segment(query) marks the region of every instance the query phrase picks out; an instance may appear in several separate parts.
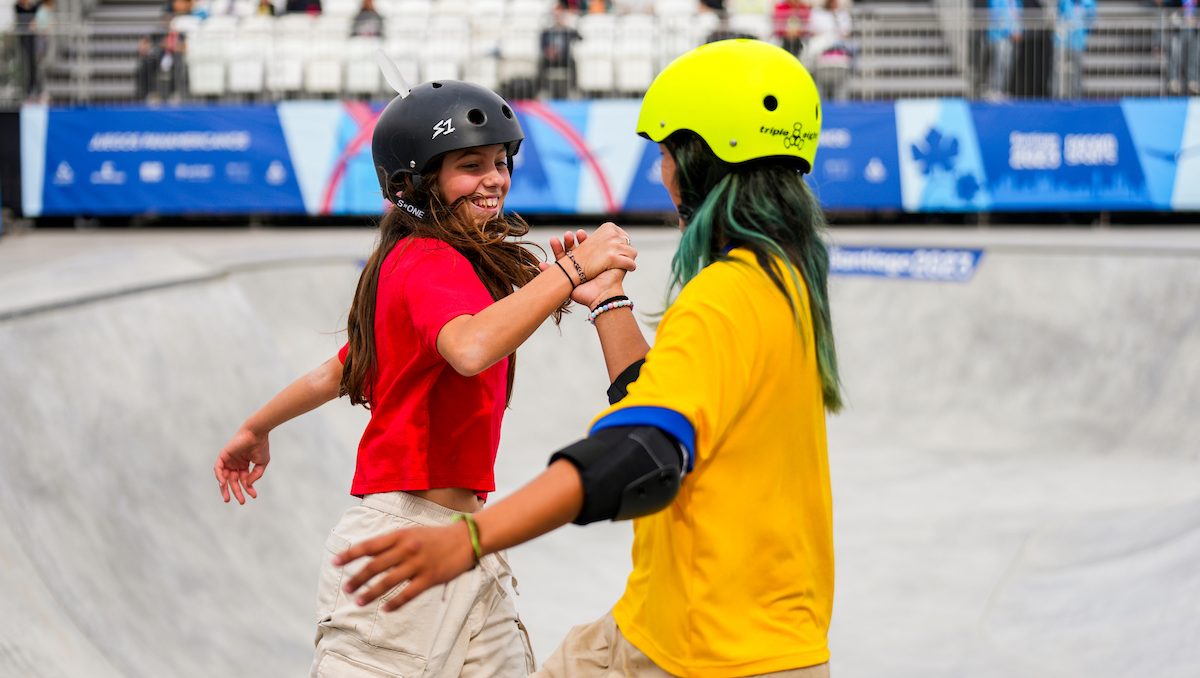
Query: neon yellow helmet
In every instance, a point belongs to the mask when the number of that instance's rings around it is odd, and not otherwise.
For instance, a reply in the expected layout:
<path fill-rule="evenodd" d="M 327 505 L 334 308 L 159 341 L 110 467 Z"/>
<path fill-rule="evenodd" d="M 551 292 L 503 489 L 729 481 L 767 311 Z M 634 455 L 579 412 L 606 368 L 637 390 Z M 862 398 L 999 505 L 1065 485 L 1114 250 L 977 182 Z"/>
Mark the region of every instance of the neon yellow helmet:
<path fill-rule="evenodd" d="M 637 134 L 659 143 L 678 130 L 689 130 L 700 135 L 720 160 L 734 164 L 771 157 L 797 158 L 803 161 L 803 172 L 812 171 L 821 125 L 821 111 L 818 91 L 809 73 L 792 54 L 771 44 L 752 39 L 733 39 L 706 44 L 677 57 L 655 78 L 644 96 L 637 124 Z"/>

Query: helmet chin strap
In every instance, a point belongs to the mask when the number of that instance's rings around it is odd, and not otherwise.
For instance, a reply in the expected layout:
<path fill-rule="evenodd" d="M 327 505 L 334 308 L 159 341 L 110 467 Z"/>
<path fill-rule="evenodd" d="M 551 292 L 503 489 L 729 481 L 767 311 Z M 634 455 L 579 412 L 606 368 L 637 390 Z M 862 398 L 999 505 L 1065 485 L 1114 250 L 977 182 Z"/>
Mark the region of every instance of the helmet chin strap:
<path fill-rule="evenodd" d="M 396 195 L 392 203 L 399 209 L 419 219 L 425 220 L 428 214 L 428 210 L 417 206 L 403 199 L 400 195 Z"/>

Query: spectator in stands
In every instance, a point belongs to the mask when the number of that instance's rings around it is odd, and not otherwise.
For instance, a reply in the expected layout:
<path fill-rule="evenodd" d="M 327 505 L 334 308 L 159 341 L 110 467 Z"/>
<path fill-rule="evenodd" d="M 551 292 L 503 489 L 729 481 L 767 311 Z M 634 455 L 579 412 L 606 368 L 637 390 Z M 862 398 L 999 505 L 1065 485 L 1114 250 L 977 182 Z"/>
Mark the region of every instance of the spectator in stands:
<path fill-rule="evenodd" d="M 1055 51 L 1053 89 L 1055 98 L 1072 99 L 1080 97 L 1083 93 L 1082 84 L 1082 56 L 1086 48 L 1088 31 L 1095 18 L 1096 10 L 1095 0 L 1059 0 L 1054 35 Z"/>
<path fill-rule="evenodd" d="M 161 57 L 159 44 L 146 35 L 139 40 L 138 49 L 137 64 L 135 74 L 135 96 L 139 99 L 154 102 L 160 98 L 158 91 L 158 76 Z"/>
<path fill-rule="evenodd" d="M 799 58 L 804 48 L 804 43 L 809 36 L 809 24 L 812 8 L 808 0 L 784 0 L 776 4 L 773 15 L 774 34 L 779 40 L 780 46 Z"/>
<path fill-rule="evenodd" d="M 163 40 L 159 65 L 160 95 L 165 98 L 170 98 L 177 101 L 182 93 L 187 92 L 187 72 L 185 59 L 186 51 L 186 36 L 178 30 L 169 30 Z"/>
<path fill-rule="evenodd" d="M 42 0 L 38 6 L 34 16 L 33 25 L 35 36 L 35 69 L 37 73 L 36 80 L 39 86 L 39 96 L 44 101 L 48 97 L 45 89 L 46 75 L 49 66 L 53 64 L 57 55 L 57 19 L 55 13 L 55 0 Z"/>
<path fill-rule="evenodd" d="M 1200 95 L 1200 17 L 1198 13 L 1197 0 L 1182 0 L 1178 8 L 1173 8 L 1169 19 L 1172 29 L 1168 38 L 1168 69 L 1167 76 L 1169 93 L 1175 95 L 1183 94 L 1185 90 L 1192 95 Z"/>
<path fill-rule="evenodd" d="M 384 30 L 384 19 L 375 9 L 374 0 L 362 0 L 359 13 L 354 17 L 351 30 L 351 35 L 365 37 L 382 37 Z"/>
<path fill-rule="evenodd" d="M 968 60 L 971 66 L 970 96 L 974 98 L 980 97 L 985 91 L 988 81 L 989 53 L 988 28 L 988 10 L 989 0 L 971 0 L 972 11 L 970 16 L 969 29 Z"/>
<path fill-rule="evenodd" d="M 1015 55 L 1011 69 L 1014 75 L 1010 85 L 1012 96 L 1022 98 L 1045 99 L 1051 96 L 1054 39 L 1053 18 L 1056 0 L 1022 0 L 1020 11 L 1022 15 L 1020 37 L 1014 44 L 1013 51 Z"/>
<path fill-rule="evenodd" d="M 313 15 L 317 15 L 321 14 L 322 9 L 320 0 L 287 0 L 285 7 L 285 12 L 290 13 L 305 13 Z"/>
<path fill-rule="evenodd" d="M 270 0 L 259 0 L 258 4 L 255 9 L 254 14 L 260 16 L 275 16 L 276 10 L 274 3 Z"/>
<path fill-rule="evenodd" d="M 805 62 L 826 100 L 844 100 L 855 51 L 851 39 L 852 27 L 850 13 L 841 6 L 841 0 L 825 0 L 824 5 L 813 9 L 809 22 L 810 38 L 805 52 L 806 56 Z"/>
<path fill-rule="evenodd" d="M 989 75 L 985 97 L 990 100 L 1000 100 L 1006 98 L 1009 91 L 1009 79 L 1012 71 L 1014 44 L 1021 40 L 1021 0 L 989 0 Z"/>
<path fill-rule="evenodd" d="M 560 6 L 555 6 L 553 10 L 553 23 L 541 32 L 539 41 L 538 86 L 547 90 L 548 94 L 551 98 L 566 98 L 569 92 L 574 91 L 575 81 L 575 67 L 572 54 L 572 45 L 583 37 L 568 22 L 569 12 Z"/>
<path fill-rule="evenodd" d="M 726 11 L 726 4 L 725 0 L 699 0 L 699 9 L 702 11 L 711 11 L 719 14 Z"/>
<path fill-rule="evenodd" d="M 33 98 L 40 92 L 40 85 L 38 77 L 38 66 L 36 38 L 34 28 L 34 23 L 39 3 L 34 0 L 17 0 L 14 7 L 15 17 L 15 26 L 18 36 L 18 45 L 20 56 L 21 79 L 26 97 Z"/>

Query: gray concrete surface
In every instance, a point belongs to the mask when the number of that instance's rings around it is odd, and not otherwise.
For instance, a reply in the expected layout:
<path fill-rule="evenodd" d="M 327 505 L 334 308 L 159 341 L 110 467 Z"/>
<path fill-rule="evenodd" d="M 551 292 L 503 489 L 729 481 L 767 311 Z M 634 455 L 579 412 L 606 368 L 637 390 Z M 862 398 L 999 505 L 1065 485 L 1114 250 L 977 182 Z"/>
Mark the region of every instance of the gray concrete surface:
<path fill-rule="evenodd" d="M 837 677 L 1200 676 L 1200 304 L 1200 231 L 880 231 L 843 228 L 831 235 L 840 244 L 980 246 L 987 252 L 973 281 L 959 284 L 844 277 L 833 280 L 834 314 L 849 407 L 830 422 L 837 536 L 838 586 L 831 639 Z M 210 472 L 215 452 L 248 413 L 284 384 L 337 350 L 358 268 L 373 240 L 367 231 L 36 232 L 0 237 L 0 676 L 294 676 L 306 673 L 313 628 L 315 578 L 325 534 L 345 506 L 362 411 L 337 402 L 285 426 L 273 435 L 273 462 L 252 506 L 223 505 Z M 504 429 L 497 473 L 502 495 L 537 473 L 550 451 L 577 438 L 604 402 L 605 379 L 593 333 L 576 312 L 560 328 L 542 327 L 520 353 L 516 395 Z M 611 524 L 563 530 L 513 551 L 522 611 L 543 659 L 571 625 L 600 616 L 619 595 L 628 569 L 629 526 Z M 640 270 L 628 280 L 640 314 L 660 310 L 674 233 L 636 230 Z"/>

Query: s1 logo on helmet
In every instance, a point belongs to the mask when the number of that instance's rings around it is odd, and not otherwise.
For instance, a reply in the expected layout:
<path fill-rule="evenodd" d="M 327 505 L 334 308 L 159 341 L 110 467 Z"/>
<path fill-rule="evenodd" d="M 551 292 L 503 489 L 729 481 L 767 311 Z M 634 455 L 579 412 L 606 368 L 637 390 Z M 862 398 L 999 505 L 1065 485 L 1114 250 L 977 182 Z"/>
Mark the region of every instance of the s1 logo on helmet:
<path fill-rule="evenodd" d="M 457 130 L 452 125 L 452 118 L 448 118 L 440 121 L 433 127 L 434 133 L 431 140 L 442 134 L 449 135 Z"/>

